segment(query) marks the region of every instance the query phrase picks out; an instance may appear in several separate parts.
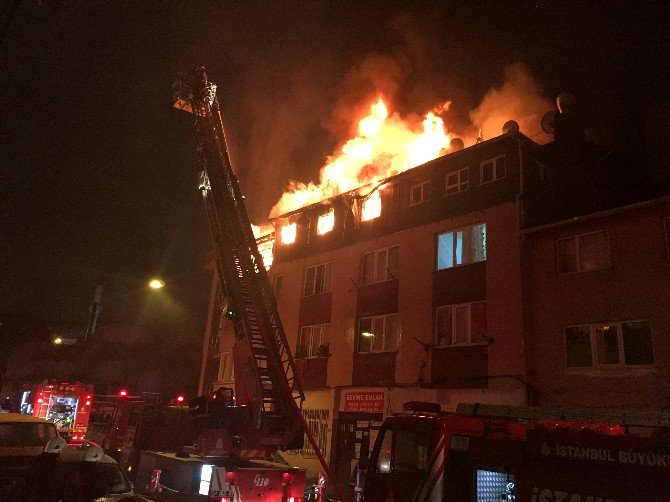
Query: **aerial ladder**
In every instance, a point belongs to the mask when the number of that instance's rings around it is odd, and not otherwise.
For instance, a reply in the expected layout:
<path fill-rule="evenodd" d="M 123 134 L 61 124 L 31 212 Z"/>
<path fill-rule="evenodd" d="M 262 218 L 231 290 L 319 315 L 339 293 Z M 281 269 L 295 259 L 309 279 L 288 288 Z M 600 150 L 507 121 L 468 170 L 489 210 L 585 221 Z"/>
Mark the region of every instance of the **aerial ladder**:
<path fill-rule="evenodd" d="M 199 155 L 200 171 L 199 187 L 203 196 L 210 231 L 212 236 L 217 273 L 228 303 L 225 307 L 233 321 L 235 334 L 234 357 L 236 372 L 236 401 L 227 406 L 229 412 L 223 421 L 213 424 L 226 432 L 234 448 L 294 449 L 301 447 L 304 433 L 314 450 L 323 468 L 342 500 L 347 498 L 332 474 L 301 411 L 305 396 L 291 351 L 278 313 L 275 296 L 254 237 L 237 177 L 232 170 L 215 85 L 207 80 L 204 67 L 199 67 L 177 79 L 173 85 L 174 107 L 192 113 L 196 132 L 196 147 Z"/>

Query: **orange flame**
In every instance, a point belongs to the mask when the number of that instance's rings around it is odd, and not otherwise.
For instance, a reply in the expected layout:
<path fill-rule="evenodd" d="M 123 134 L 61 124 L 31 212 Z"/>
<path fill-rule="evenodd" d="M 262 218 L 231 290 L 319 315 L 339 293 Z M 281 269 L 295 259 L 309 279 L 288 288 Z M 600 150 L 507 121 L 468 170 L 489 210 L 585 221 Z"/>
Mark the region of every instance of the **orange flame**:
<path fill-rule="evenodd" d="M 270 217 L 275 217 L 325 199 L 384 179 L 441 156 L 447 151 L 451 137 L 438 113 L 449 108 L 449 103 L 443 104 L 434 111 L 428 112 L 425 116 L 420 127 L 413 125 L 411 120 L 405 120 L 397 113 L 389 114 L 388 108 L 381 96 L 370 108 L 370 112 L 358 124 L 358 135 L 344 143 L 337 154 L 328 157 L 326 165 L 322 167 L 318 184 L 313 183 L 305 184 L 292 180 L 280 200 L 272 209 Z"/>

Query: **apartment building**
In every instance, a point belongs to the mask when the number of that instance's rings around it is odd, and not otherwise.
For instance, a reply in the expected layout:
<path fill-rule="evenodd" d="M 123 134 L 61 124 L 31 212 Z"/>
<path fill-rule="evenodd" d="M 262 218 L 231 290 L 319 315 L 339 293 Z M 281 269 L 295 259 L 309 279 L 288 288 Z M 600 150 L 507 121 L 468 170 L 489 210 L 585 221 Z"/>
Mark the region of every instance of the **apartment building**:
<path fill-rule="evenodd" d="M 670 231 L 670 197 L 663 197 L 523 230 L 524 300 L 528 379 L 532 402 L 542 405 L 588 406 L 658 410 L 670 408 L 670 255 L 668 246 Z"/>
<path fill-rule="evenodd" d="M 358 452 L 362 430 L 381 422 L 385 416 L 401 410 L 404 402 L 415 400 L 440 402 L 444 409 L 453 409 L 460 401 L 523 405 L 528 400 L 523 336 L 521 228 L 547 209 L 552 193 L 551 168 L 544 159 L 544 149 L 523 135 L 513 131 L 450 154 L 387 179 L 382 184 L 328 199 L 274 219 L 275 234 L 258 241 L 261 247 L 273 240 L 273 264 L 268 273 L 273 283 L 281 319 L 294 354 L 306 396 L 303 410 L 338 478 L 347 479 Z M 202 392 L 233 383 L 232 345 L 233 339 L 230 323 L 219 307 L 222 295 L 214 273 L 210 314 L 203 356 L 200 386 Z M 309 445 L 288 455 L 293 463 L 319 470 Z"/>

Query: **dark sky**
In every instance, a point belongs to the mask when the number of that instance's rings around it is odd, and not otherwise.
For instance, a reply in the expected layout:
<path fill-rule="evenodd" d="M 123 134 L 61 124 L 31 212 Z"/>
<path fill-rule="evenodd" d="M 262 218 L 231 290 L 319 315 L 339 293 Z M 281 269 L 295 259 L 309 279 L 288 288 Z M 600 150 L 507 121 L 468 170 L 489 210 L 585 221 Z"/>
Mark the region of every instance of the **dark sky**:
<path fill-rule="evenodd" d="M 293 2 L 74 1 L 21 1 L 0 49 L 0 310 L 23 310 L 45 317 L 53 325 L 83 323 L 96 283 L 106 285 L 101 322 L 150 318 L 202 326 L 208 290 L 208 273 L 202 268 L 210 243 L 198 190 L 192 127 L 189 115 L 172 109 L 170 84 L 174 74 L 200 64 L 206 65 L 211 80 L 217 83 L 235 169 L 239 174 L 253 220 L 262 222 L 289 179 L 314 180 L 324 159 L 347 135 L 346 111 L 379 90 L 390 96 L 395 110 L 421 112 L 446 99 L 454 100 L 450 118 L 456 128 L 467 126 L 468 115 L 491 87 L 500 86 L 506 66 L 524 63 L 549 101 L 566 89 L 576 95 L 582 114 L 597 138 L 614 143 L 622 141 L 657 102 L 666 100 L 662 86 L 667 76 L 667 26 L 663 3 L 613 2 Z M 148 297 L 143 285 L 151 275 L 162 275 L 169 284 L 161 299 Z M 1 23 L 8 22 L 8 1 L 0 11 Z"/>

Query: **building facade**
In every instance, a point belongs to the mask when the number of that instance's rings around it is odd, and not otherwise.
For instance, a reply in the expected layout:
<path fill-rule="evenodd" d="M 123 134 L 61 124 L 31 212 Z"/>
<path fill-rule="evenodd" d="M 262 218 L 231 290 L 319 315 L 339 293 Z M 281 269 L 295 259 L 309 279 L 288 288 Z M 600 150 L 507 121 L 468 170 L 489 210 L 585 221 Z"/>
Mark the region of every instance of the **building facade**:
<path fill-rule="evenodd" d="M 670 198 L 666 197 L 523 230 L 524 302 L 529 384 L 534 404 L 660 410 L 670 408 L 670 255 L 668 251 L 668 239 L 670 228 Z"/>
<path fill-rule="evenodd" d="M 295 356 L 306 398 L 303 409 L 322 449 L 340 479 L 347 480 L 356 459 L 363 430 L 381 422 L 385 416 L 401 410 L 403 403 L 414 400 L 439 402 L 444 409 L 454 409 L 460 401 L 520 405 L 528 402 L 523 326 L 521 228 L 551 199 L 551 168 L 542 160 L 543 150 L 525 136 L 512 132 L 455 152 L 385 180 L 381 185 L 334 197 L 274 219 L 273 263 L 269 272 L 285 332 Z M 213 273 L 211 304 L 204 347 L 200 385 L 201 393 L 234 383 L 232 364 L 232 327 L 221 308 L 224 297 Z M 289 453 L 290 461 L 316 472 L 320 469 L 308 444 L 302 451 Z"/>

